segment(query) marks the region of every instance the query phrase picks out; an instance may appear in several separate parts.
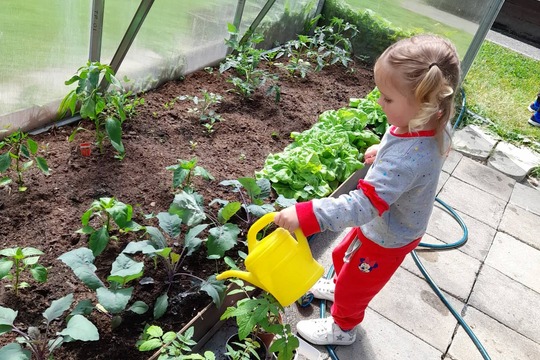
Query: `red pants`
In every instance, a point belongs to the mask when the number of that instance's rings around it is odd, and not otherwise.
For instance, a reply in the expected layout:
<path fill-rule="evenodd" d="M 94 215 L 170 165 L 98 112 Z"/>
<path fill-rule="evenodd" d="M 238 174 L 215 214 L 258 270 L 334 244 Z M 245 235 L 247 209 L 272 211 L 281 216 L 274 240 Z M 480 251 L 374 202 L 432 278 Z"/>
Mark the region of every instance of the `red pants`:
<path fill-rule="evenodd" d="M 420 238 L 401 248 L 385 248 L 376 244 L 364 236 L 359 228 L 354 228 L 347 234 L 343 240 L 332 252 L 333 263 L 335 270 L 335 287 L 334 302 L 331 309 L 331 313 L 336 323 L 344 330 L 349 330 L 358 324 L 363 320 L 366 308 L 371 300 L 384 286 L 390 279 L 403 261 L 406 255 L 417 247 Z M 351 257 L 348 262 L 344 262 L 345 253 L 349 246 L 357 236 L 362 244 Z"/>

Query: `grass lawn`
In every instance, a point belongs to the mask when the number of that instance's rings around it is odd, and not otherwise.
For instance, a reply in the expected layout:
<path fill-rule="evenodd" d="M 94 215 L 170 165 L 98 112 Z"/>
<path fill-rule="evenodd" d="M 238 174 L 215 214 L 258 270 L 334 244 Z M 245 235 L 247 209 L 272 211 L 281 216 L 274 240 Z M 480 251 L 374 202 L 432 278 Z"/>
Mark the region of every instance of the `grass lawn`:
<path fill-rule="evenodd" d="M 508 141 L 523 142 L 523 137 L 533 141 L 540 142 L 540 129 L 527 123 L 531 115 L 527 108 L 530 103 L 535 100 L 540 88 L 540 82 L 536 74 L 540 73 L 540 62 L 488 41 L 484 41 L 472 66 L 464 81 L 463 87 L 466 94 L 467 108 L 480 115 L 491 120 L 496 125 L 491 127 L 499 135 Z"/>

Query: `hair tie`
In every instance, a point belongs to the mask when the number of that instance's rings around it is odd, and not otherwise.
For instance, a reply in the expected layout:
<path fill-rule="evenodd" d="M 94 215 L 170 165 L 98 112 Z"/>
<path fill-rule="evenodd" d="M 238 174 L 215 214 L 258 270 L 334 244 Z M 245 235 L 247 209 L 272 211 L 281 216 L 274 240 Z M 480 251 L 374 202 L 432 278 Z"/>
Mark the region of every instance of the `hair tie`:
<path fill-rule="evenodd" d="M 431 63 L 428 68 L 429 69 L 430 69 L 434 66 L 437 66 L 438 68 L 438 64 L 434 62 L 435 63 Z"/>

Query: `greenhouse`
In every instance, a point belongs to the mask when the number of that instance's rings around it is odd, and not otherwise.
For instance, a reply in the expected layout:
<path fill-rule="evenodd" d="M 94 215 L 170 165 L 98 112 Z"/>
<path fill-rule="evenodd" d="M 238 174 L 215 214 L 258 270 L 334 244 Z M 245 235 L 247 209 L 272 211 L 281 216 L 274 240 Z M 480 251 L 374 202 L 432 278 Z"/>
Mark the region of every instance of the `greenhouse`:
<path fill-rule="evenodd" d="M 376 190 L 376 172 L 390 136 L 434 143 L 438 130 L 470 131 L 461 124 L 468 112 L 463 85 L 504 1 L 392 0 L 210 0 L 194 1 L 152 0 L 22 1 L 7 0 L 0 16 L 1 65 L 0 136 L 0 359 L 393 359 L 416 358 L 471 359 L 534 358 L 540 347 L 534 322 L 498 309 L 491 281 L 499 272 L 527 290 L 526 301 L 540 299 L 540 286 L 526 271 L 503 271 L 495 264 L 514 243 L 540 250 L 533 231 L 513 230 L 507 209 L 515 205 L 537 219 L 540 210 L 515 202 L 523 198 L 538 199 L 537 189 L 522 188 L 523 181 L 505 177 L 458 150 L 447 149 L 427 183 L 413 170 L 410 179 L 397 179 L 407 197 L 414 191 L 404 181 L 416 181 L 426 188 L 416 189 L 425 222 L 410 248 L 381 285 L 352 331 L 350 346 L 336 346 L 305 336 L 302 322 L 337 316 L 333 293 L 326 301 L 311 287 L 340 275 L 331 251 L 354 232 L 362 254 L 371 242 L 359 228 L 376 220 L 396 225 L 400 197 L 385 199 L 397 189 Z M 446 62 L 432 60 L 422 66 L 423 73 L 442 73 L 439 98 L 428 94 L 420 101 L 397 85 L 389 54 L 399 40 L 435 39 L 455 61 L 452 75 L 445 74 Z M 313 205 L 312 216 L 321 216 L 316 204 L 337 204 L 350 196 L 371 214 L 368 220 L 336 230 L 321 220 L 310 233 L 300 210 Z M 438 106 L 414 132 L 406 111 L 419 115 L 432 100 Z M 383 261 L 362 257 L 357 268 L 363 273 L 385 272 Z M 296 209 L 296 228 L 284 227 L 286 210 Z M 520 339 L 501 346 L 501 330 Z M 397 167 L 416 161 L 409 148 Z M 413 225 L 400 224 L 404 240 Z M 448 125 L 429 128 L 443 117 Z M 391 103 L 403 105 L 396 116 Z M 469 203 L 480 188 L 477 204 Z M 398 119 L 407 118 L 407 125 L 397 125 Z"/>

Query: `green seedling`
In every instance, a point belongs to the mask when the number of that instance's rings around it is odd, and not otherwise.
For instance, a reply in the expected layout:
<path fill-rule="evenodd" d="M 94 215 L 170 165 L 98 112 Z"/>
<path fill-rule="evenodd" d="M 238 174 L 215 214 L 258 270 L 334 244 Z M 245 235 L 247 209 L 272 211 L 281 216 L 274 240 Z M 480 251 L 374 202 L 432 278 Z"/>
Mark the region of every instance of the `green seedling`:
<path fill-rule="evenodd" d="M 195 176 L 199 176 L 208 181 L 214 180 L 214 177 L 207 171 L 204 168 L 197 165 L 197 160 L 198 159 L 194 158 L 188 161 L 180 159 L 178 159 L 178 164 L 172 165 L 165 168 L 168 170 L 173 171 L 173 188 L 182 190 L 191 193 L 195 192 L 193 184 L 193 179 Z"/>
<path fill-rule="evenodd" d="M 18 295 L 18 290 L 21 289 L 26 288 L 30 285 L 20 279 L 21 275 L 25 270 L 29 270 L 33 278 L 40 283 L 46 282 L 48 274 L 47 269 L 42 265 L 38 263 L 39 257 L 44 253 L 37 249 L 30 247 L 23 248 L 17 247 L 15 248 L 8 248 L 0 250 L 0 275 L 0 279 L 8 279 L 12 281 L 11 287 L 14 289 L 16 295 Z"/>
<path fill-rule="evenodd" d="M 24 183 L 23 176 L 23 172 L 31 168 L 34 162 L 44 175 L 49 175 L 49 169 L 46 160 L 42 157 L 36 156 L 39 149 L 38 143 L 33 140 L 25 133 L 19 130 L 11 134 L 0 141 L 0 155 L 0 174 L 10 171 L 14 172 L 17 178 L 18 190 L 22 192 L 28 190 Z M 7 175 L 0 177 L 0 186 L 5 186 L 11 183 L 12 179 Z M 8 131 L 4 129 L 2 132 Z"/>
<path fill-rule="evenodd" d="M 214 130 L 214 124 L 219 121 L 223 121 L 221 117 L 214 109 L 217 105 L 221 103 L 222 97 L 221 95 L 209 92 L 203 89 L 201 91 L 203 96 L 201 97 L 187 95 L 183 95 L 178 97 L 179 100 L 188 100 L 192 101 L 195 106 L 188 109 L 188 113 L 198 116 L 200 121 L 207 130 L 208 133 L 212 133 Z"/>
<path fill-rule="evenodd" d="M 73 302 L 73 293 L 52 302 L 50 306 L 43 313 L 45 329 L 33 326 L 28 326 L 26 333 L 22 328 L 15 325 L 15 320 L 17 316 L 18 312 L 12 309 L 0 306 L 0 334 L 12 332 L 18 335 L 15 342 L 11 342 L 0 349 L 0 359 L 14 359 L 29 360 L 32 358 L 38 360 L 44 360 L 53 359 L 53 352 L 66 342 L 81 341 L 95 341 L 99 340 L 99 334 L 95 325 L 84 316 L 90 314 L 93 308 L 92 303 L 88 300 L 84 300 L 78 303 L 74 310 L 64 319 L 66 326 L 60 331 L 54 331 L 51 327 L 53 321 L 58 322 L 66 311 L 70 308 Z M 25 345 L 24 349 L 20 344 Z"/>
<path fill-rule="evenodd" d="M 122 320 L 121 314 L 127 308 L 128 304 L 131 299 L 134 287 L 127 287 L 129 283 L 142 277 L 145 263 L 134 260 L 129 256 L 124 253 L 120 253 L 113 263 L 111 268 L 111 272 L 107 278 L 108 286 L 97 276 L 94 262 L 95 258 L 91 250 L 83 247 L 75 249 L 61 255 L 59 259 L 72 269 L 74 273 L 86 286 L 95 291 L 98 302 L 96 308 L 111 318 L 111 325 L 114 329 L 121 324 Z M 148 305 L 141 301 L 135 301 L 127 310 L 139 314 L 143 314 L 149 309 Z"/>
<path fill-rule="evenodd" d="M 219 69 L 221 74 L 233 68 L 235 72 L 227 81 L 233 84 L 235 92 L 246 98 L 251 98 L 255 91 L 270 81 L 270 84 L 266 91 L 266 95 L 274 95 L 276 103 L 280 100 L 281 92 L 280 86 L 276 83 L 279 79 L 277 75 L 272 74 L 258 67 L 260 62 L 267 59 L 270 55 L 262 49 L 257 49 L 257 45 L 265 39 L 261 34 L 251 33 L 244 39 L 238 40 L 239 36 L 237 28 L 232 24 L 228 24 L 228 31 L 231 36 L 225 43 L 233 50 L 220 65 Z"/>
<path fill-rule="evenodd" d="M 146 325 L 140 340 L 136 344 L 137 348 L 142 352 L 147 351 L 151 351 L 160 348 L 158 360 L 188 359 L 201 360 L 215 360 L 215 354 L 210 351 L 205 351 L 203 355 L 192 353 L 192 347 L 198 344 L 192 339 L 194 332 L 194 328 L 192 327 L 188 328 L 184 334 L 176 333 L 172 331 L 164 332 L 160 326 L 152 325 L 147 327 Z"/>
<path fill-rule="evenodd" d="M 77 87 L 66 95 L 60 105 L 58 113 L 59 117 L 64 117 L 69 110 L 73 116 L 79 106 L 81 119 L 90 119 L 95 125 L 95 138 L 101 154 L 104 152 L 103 141 L 108 138 L 112 146 L 117 152 L 116 158 L 121 159 L 125 156 L 125 149 L 122 142 L 122 125 L 125 120 L 134 114 L 137 105 L 144 103 L 144 99 L 133 97 L 131 92 L 126 92 L 120 82 L 115 76 L 113 71 L 108 65 L 89 61 L 86 65 L 79 68 L 76 75 L 65 82 L 66 86 L 77 82 Z M 69 140 L 73 141 L 77 132 L 86 129 L 79 127 L 70 135 Z M 111 89 L 107 90 L 99 84 L 102 78 L 107 85 L 111 85 Z M 123 81 L 129 81 L 126 77 Z"/>
<path fill-rule="evenodd" d="M 123 233 L 142 230 L 141 226 L 132 220 L 132 216 L 133 210 L 131 205 L 122 203 L 114 198 L 105 197 L 94 201 L 89 209 L 82 215 L 81 220 L 83 227 L 76 232 L 89 235 L 89 246 L 95 256 L 101 254 L 108 244 L 111 239 L 118 240 L 118 237 L 111 235 L 113 224 L 115 224 L 119 232 Z M 101 225 L 95 228 L 89 224 L 93 216 L 101 219 Z"/>
<path fill-rule="evenodd" d="M 247 360 L 254 359 L 261 360 L 260 356 L 257 352 L 258 349 L 261 348 L 261 344 L 253 337 L 249 337 L 239 341 L 232 342 L 226 344 L 227 353 L 225 353 L 230 359 L 235 360 Z"/>

